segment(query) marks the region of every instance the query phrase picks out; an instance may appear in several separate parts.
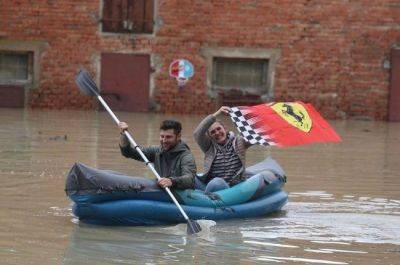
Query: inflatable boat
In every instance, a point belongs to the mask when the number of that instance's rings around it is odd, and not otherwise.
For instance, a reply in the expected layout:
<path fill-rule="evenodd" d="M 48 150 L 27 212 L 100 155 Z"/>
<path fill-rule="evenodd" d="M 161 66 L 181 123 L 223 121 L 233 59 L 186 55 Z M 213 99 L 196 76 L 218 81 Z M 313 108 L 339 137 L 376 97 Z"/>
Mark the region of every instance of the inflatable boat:
<path fill-rule="evenodd" d="M 155 180 L 146 178 L 129 176 L 113 171 L 95 169 L 76 162 L 69 173 L 66 182 L 65 190 L 70 199 L 74 202 L 73 213 L 81 221 L 86 223 L 104 225 L 156 225 L 186 222 L 166 192 L 158 187 Z M 276 161 L 271 158 L 267 159 L 246 169 L 247 180 L 228 189 L 210 193 L 199 190 L 172 190 L 184 210 L 191 219 L 221 220 L 235 218 L 247 218 L 261 216 L 280 210 L 287 201 L 287 194 L 281 189 L 286 181 L 285 173 Z"/>

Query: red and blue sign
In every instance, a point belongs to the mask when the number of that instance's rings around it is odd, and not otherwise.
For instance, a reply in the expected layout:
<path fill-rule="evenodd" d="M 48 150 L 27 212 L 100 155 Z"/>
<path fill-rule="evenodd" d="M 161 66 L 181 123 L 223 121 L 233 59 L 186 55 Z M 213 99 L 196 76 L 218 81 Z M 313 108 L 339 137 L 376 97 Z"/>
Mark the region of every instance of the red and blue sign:
<path fill-rule="evenodd" d="M 176 60 L 175 60 L 170 64 L 169 71 L 170 76 L 175 78 L 179 80 L 181 79 L 186 80 L 190 78 L 194 75 L 194 68 L 192 64 L 188 60 L 184 59 L 178 59 Z"/>

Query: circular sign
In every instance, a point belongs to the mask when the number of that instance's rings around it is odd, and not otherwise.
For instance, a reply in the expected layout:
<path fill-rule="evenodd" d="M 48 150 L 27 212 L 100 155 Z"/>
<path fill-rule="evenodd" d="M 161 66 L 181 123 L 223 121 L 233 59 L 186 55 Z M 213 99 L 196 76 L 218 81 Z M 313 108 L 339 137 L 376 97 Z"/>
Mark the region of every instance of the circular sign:
<path fill-rule="evenodd" d="M 185 59 L 178 59 L 173 61 L 170 65 L 169 70 L 169 74 L 170 76 L 175 78 L 180 82 L 185 81 L 185 82 L 194 75 L 194 69 L 193 65 L 187 60 Z"/>

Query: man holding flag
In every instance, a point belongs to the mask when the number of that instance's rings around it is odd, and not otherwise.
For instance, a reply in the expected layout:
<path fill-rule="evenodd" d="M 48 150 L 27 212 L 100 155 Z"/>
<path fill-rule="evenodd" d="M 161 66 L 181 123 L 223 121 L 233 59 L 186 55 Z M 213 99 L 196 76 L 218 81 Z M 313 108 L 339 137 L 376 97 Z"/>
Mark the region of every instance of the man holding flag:
<path fill-rule="evenodd" d="M 200 177 L 196 178 L 196 188 L 204 190 L 207 192 L 212 192 L 228 188 L 237 184 L 245 180 L 246 178 L 244 174 L 245 164 L 245 155 L 247 148 L 252 145 L 245 141 L 240 135 L 236 135 L 232 132 L 226 130 L 224 126 L 217 118 L 220 114 L 230 114 L 230 107 L 222 106 L 218 111 L 213 114 L 209 115 L 205 118 L 203 120 L 194 131 L 194 137 L 196 141 L 205 155 L 204 166 L 204 175 Z"/>
<path fill-rule="evenodd" d="M 319 142 L 338 142 L 342 140 L 331 127 L 314 108 L 312 105 L 299 101 L 295 102 L 274 102 L 262 104 L 254 106 L 242 106 L 229 108 L 224 106 L 212 115 L 208 115 L 198 126 L 194 132 L 194 137 L 196 141 L 205 155 L 204 169 L 206 173 L 196 181 L 196 188 L 211 192 L 231 187 L 247 179 L 244 174 L 245 164 L 245 153 L 248 147 L 254 144 L 266 146 L 276 146 L 280 147 L 301 145 Z M 228 114 L 238 130 L 240 134 L 236 135 L 232 132 L 227 132 L 222 123 L 215 118 L 222 113 Z"/>

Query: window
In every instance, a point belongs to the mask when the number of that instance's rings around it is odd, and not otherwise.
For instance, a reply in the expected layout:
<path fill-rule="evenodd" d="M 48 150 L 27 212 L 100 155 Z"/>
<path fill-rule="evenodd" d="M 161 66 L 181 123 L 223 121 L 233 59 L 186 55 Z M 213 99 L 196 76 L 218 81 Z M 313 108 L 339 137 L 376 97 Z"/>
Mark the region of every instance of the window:
<path fill-rule="evenodd" d="M 207 95 L 221 104 L 226 105 L 240 105 L 255 104 L 259 102 L 268 102 L 272 100 L 274 95 L 274 82 L 275 70 L 281 53 L 280 49 L 249 48 L 233 47 L 205 47 L 200 51 L 206 60 L 206 83 Z"/>
<path fill-rule="evenodd" d="M 268 60 L 264 59 L 231 58 L 214 57 L 213 68 L 213 87 L 216 88 L 241 89 L 246 89 L 251 90 L 254 92 L 258 91 L 260 92 L 265 88 L 267 84 L 268 64 Z"/>
<path fill-rule="evenodd" d="M 103 0 L 103 9 L 102 28 L 103 32 L 124 33 L 153 33 L 153 26 L 154 0 Z"/>
<path fill-rule="evenodd" d="M 268 67 L 269 62 L 268 59 L 252 58 L 219 57 L 218 57 L 213 57 L 213 69 L 212 86 L 218 95 L 218 104 L 223 105 L 240 105 L 257 104 L 261 103 L 261 97 L 267 89 Z"/>
<path fill-rule="evenodd" d="M 33 52 L 0 52 L 0 83 L 27 83 L 31 81 L 32 77 L 32 62 Z"/>

